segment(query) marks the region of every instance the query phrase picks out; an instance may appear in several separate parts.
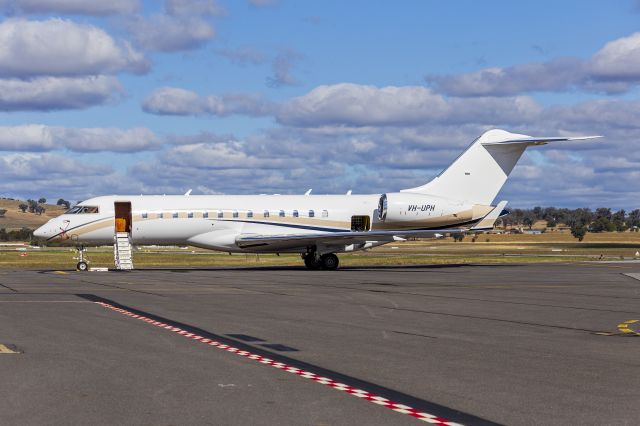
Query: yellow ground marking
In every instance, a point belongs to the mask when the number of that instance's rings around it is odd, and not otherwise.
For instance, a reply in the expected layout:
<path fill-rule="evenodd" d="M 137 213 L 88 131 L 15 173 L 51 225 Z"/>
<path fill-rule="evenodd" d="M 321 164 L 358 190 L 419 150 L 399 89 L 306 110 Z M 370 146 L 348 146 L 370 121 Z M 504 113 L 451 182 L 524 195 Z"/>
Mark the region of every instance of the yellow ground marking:
<path fill-rule="evenodd" d="M 10 349 L 6 346 L 2 344 L 0 344 L 0 354 L 14 354 L 19 353 Z"/>
<path fill-rule="evenodd" d="M 66 275 L 69 273 L 62 271 L 55 271 L 52 273 L 56 274 L 61 275 Z"/>
<path fill-rule="evenodd" d="M 634 330 L 629 327 L 632 324 L 639 322 L 640 320 L 636 319 L 632 319 L 619 324 L 617 326 L 619 331 L 623 333 L 629 333 L 631 334 L 640 336 L 640 332 Z"/>

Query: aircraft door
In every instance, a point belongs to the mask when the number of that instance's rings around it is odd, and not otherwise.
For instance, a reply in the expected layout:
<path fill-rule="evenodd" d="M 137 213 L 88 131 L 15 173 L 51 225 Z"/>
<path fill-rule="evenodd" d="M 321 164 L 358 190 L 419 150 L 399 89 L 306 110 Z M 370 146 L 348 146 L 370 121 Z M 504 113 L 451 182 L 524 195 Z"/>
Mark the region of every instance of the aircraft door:
<path fill-rule="evenodd" d="M 115 232 L 126 232 L 130 234 L 132 231 L 132 211 L 131 202 L 114 202 L 115 218 Z"/>
<path fill-rule="evenodd" d="M 356 232 L 369 231 L 371 226 L 370 216 L 352 216 L 351 221 L 351 230 Z"/>

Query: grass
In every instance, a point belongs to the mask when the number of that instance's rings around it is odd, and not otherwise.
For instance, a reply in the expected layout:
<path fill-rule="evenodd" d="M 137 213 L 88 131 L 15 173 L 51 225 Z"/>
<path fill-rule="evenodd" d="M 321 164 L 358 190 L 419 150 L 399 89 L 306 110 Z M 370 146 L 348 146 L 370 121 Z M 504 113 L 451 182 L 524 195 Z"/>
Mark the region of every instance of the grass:
<path fill-rule="evenodd" d="M 389 244 L 364 252 L 341 254 L 340 258 L 342 266 L 416 265 L 482 263 L 487 264 L 575 262 L 599 260 L 633 259 L 640 248 L 640 233 L 589 234 L 584 242 L 580 243 L 568 234 L 558 233 L 548 233 L 540 235 L 497 235 L 489 234 L 479 235 L 475 243 L 468 235 L 463 242 L 456 243 L 451 239 L 408 241 Z M 300 256 L 293 254 L 274 255 L 268 254 L 230 254 L 191 248 L 185 249 L 173 248 L 142 249 L 134 251 L 134 263 L 137 268 L 180 267 L 244 267 L 267 266 L 302 266 Z M 72 269 L 77 262 L 76 252 L 70 248 L 52 247 L 24 252 L 11 247 L 0 250 L 0 268 Z M 113 253 L 110 247 L 88 248 L 87 254 L 91 266 L 113 268 Z"/>

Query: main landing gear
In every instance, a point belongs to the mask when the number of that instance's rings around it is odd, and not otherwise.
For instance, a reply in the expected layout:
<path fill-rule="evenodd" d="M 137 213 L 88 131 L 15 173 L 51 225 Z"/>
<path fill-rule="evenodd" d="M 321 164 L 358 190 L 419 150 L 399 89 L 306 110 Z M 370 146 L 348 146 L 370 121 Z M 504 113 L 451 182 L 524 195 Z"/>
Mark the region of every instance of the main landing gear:
<path fill-rule="evenodd" d="M 311 270 L 323 269 L 326 270 L 334 270 L 338 269 L 339 263 L 338 256 L 332 253 L 329 253 L 319 256 L 315 252 L 311 252 L 303 255 L 304 262 L 306 267 Z"/>

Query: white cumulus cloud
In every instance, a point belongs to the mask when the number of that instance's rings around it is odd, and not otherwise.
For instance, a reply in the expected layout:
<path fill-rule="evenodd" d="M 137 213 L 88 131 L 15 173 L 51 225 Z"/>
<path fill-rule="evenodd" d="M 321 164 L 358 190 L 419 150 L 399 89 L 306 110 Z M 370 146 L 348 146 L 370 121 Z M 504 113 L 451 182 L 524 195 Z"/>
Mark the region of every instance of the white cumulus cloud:
<path fill-rule="evenodd" d="M 30 152 L 47 151 L 67 149 L 76 152 L 97 152 L 101 151 L 120 152 L 134 152 L 157 149 L 162 146 L 162 141 L 151 130 L 144 128 L 123 129 L 115 128 L 69 128 L 58 126 L 50 126 L 38 124 L 28 124 L 16 126 L 0 126 L 0 151 L 17 151 Z"/>
<path fill-rule="evenodd" d="M 74 76 L 94 74 L 107 74 L 122 71 L 143 72 L 147 71 L 149 64 L 142 54 L 136 51 L 126 42 L 117 42 L 103 30 L 94 26 L 76 23 L 68 20 L 55 18 L 41 21 L 31 21 L 20 19 L 10 19 L 0 23 L 0 76 L 7 77 L 25 78 L 37 76 Z"/>
<path fill-rule="evenodd" d="M 235 94 L 226 94 L 219 97 L 214 95 L 206 96 L 201 96 L 194 92 L 180 88 L 170 87 L 164 87 L 155 90 L 143 101 L 143 109 L 147 112 L 162 115 L 204 115 L 227 116 L 236 114 L 252 116 L 262 116 L 271 114 L 274 108 L 273 104 L 265 100 L 259 95 L 239 93 Z"/>
<path fill-rule="evenodd" d="M 452 96 L 472 97 L 477 96 L 511 96 L 528 92 L 563 92 L 577 89 L 588 92 L 603 92 L 609 94 L 624 93 L 640 83 L 640 32 L 607 43 L 589 59 L 585 60 L 573 57 L 556 58 L 546 62 L 534 62 L 505 67 L 486 68 L 475 72 L 455 75 L 429 75 L 424 78 L 439 92 Z"/>
<path fill-rule="evenodd" d="M 123 93 L 123 88 L 115 77 L 107 76 L 91 76 L 89 77 L 40 77 L 26 80 L 16 79 L 0 79 L 0 111 L 32 110 L 45 111 L 64 109 L 76 109 L 85 108 L 113 100 Z"/>

